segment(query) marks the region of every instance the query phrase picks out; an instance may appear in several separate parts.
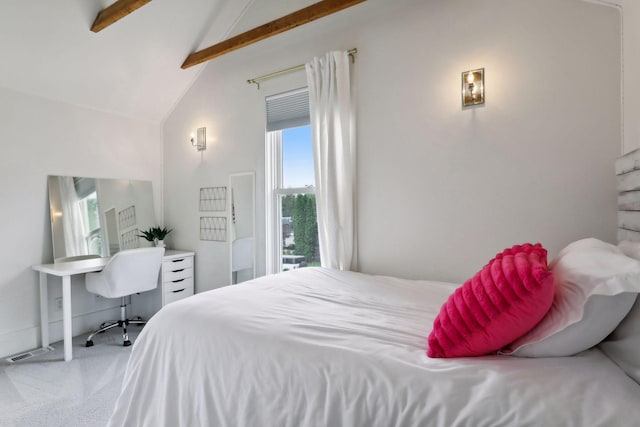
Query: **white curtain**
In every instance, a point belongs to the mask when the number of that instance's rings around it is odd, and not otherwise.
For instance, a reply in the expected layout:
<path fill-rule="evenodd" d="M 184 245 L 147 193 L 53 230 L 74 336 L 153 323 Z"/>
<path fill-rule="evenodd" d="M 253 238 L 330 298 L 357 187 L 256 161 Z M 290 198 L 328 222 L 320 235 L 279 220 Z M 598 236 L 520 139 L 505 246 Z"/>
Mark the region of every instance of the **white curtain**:
<path fill-rule="evenodd" d="M 71 256 L 86 255 L 88 251 L 84 233 L 85 225 L 84 216 L 80 208 L 77 194 L 73 178 L 68 176 L 60 176 L 58 179 L 61 196 L 61 201 L 63 228 L 65 247 L 65 256 Z"/>
<path fill-rule="evenodd" d="M 316 184 L 316 200 L 321 266 L 343 270 L 357 270 L 356 226 L 355 228 L 356 172 L 355 115 L 353 108 L 349 58 L 347 51 L 327 53 L 323 58 L 315 58 L 305 65 L 308 83 Z"/>

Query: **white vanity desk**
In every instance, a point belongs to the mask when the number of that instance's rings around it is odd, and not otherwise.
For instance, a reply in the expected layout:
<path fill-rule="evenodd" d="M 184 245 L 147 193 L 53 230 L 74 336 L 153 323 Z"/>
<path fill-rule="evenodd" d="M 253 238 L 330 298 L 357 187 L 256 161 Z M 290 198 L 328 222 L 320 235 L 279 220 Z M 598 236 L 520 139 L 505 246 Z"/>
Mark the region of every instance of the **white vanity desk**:
<path fill-rule="evenodd" d="M 62 277 L 63 320 L 64 356 L 65 361 L 72 361 L 72 321 L 71 298 L 71 276 L 85 273 L 101 271 L 107 263 L 110 258 L 97 258 L 86 260 L 37 265 L 31 268 L 40 273 L 40 283 L 41 345 L 44 350 L 49 350 L 49 333 L 47 275 Z M 159 284 L 161 288 L 161 295 L 172 295 L 172 298 L 162 298 L 162 305 L 194 294 L 193 279 L 193 258 L 195 253 L 190 251 L 166 250 L 160 275 Z M 184 283 L 180 290 L 174 288 L 176 283 Z"/>

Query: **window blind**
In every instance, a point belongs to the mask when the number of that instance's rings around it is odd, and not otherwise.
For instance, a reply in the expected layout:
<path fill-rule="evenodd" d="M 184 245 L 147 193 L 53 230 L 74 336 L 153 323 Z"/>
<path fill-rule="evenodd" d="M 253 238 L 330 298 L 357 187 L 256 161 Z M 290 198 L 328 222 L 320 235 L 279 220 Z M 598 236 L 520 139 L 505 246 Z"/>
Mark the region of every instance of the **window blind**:
<path fill-rule="evenodd" d="M 310 124 L 309 102 L 309 95 L 307 87 L 298 90 L 268 97 L 266 99 L 267 121 L 267 131 L 275 131 L 295 127 L 305 126 Z"/>
<path fill-rule="evenodd" d="M 87 178 L 73 177 L 74 185 L 76 190 L 77 198 L 80 200 L 88 196 L 92 193 L 96 191 L 96 186 L 95 179 L 91 178 Z"/>

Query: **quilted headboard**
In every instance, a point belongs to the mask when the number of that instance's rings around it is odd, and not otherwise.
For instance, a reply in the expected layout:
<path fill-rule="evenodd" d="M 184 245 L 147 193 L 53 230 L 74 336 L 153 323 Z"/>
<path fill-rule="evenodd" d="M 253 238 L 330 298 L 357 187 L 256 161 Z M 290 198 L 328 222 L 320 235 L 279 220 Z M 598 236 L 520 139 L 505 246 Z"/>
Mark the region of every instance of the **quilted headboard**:
<path fill-rule="evenodd" d="M 617 178 L 618 204 L 618 225 L 617 238 L 618 242 L 625 240 L 640 241 L 640 148 L 624 155 L 616 160 L 615 166 Z"/>

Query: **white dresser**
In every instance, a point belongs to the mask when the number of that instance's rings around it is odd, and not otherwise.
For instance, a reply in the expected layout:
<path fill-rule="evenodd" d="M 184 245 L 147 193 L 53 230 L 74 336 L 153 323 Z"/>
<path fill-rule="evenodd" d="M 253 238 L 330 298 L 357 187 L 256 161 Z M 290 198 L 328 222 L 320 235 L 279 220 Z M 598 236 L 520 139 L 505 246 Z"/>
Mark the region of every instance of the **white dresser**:
<path fill-rule="evenodd" d="M 194 259 L 195 253 L 190 251 L 172 250 L 166 250 L 164 255 L 160 277 L 159 290 L 159 308 L 164 306 L 172 302 L 194 295 Z"/>
<path fill-rule="evenodd" d="M 162 307 L 172 302 L 194 295 L 194 252 L 175 250 L 166 250 L 163 260 L 159 286 L 161 297 L 160 306 Z"/>
<path fill-rule="evenodd" d="M 164 256 L 160 273 L 158 287 L 155 289 L 141 294 L 131 298 L 131 306 L 129 310 L 130 315 L 139 316 L 147 320 L 149 319 L 164 306 L 171 303 L 193 295 L 195 294 L 194 271 L 194 264 L 195 252 L 191 251 L 167 249 Z"/>

